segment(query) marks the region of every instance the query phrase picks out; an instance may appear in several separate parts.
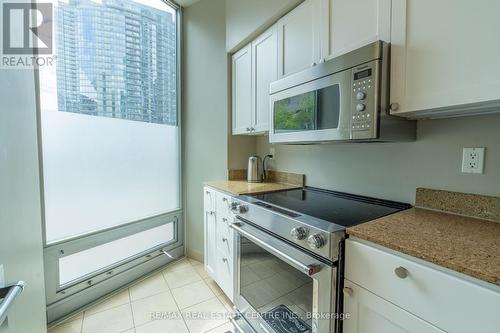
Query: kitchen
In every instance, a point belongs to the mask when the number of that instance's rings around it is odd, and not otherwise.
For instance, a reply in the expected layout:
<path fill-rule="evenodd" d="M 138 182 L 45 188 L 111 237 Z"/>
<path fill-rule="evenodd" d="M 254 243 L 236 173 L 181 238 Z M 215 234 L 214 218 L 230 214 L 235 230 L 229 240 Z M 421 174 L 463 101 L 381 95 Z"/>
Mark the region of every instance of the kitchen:
<path fill-rule="evenodd" d="M 39 332 L 48 320 L 49 332 L 374 332 L 497 332 L 500 325 L 497 310 L 500 304 L 500 147 L 500 92 L 496 62 L 500 49 L 486 37 L 500 30 L 495 14 L 498 4 L 487 0 L 478 3 L 399 0 L 272 0 L 190 0 L 179 1 L 179 86 L 180 166 L 179 209 L 148 223 L 148 229 L 174 233 L 173 241 L 156 240 L 158 245 L 130 258 L 136 261 L 111 265 L 57 287 L 53 259 L 62 260 L 88 247 L 76 242 L 88 241 L 93 246 L 137 233 L 138 228 L 111 236 L 114 229 L 104 229 L 102 238 L 84 238 L 44 244 L 41 236 L 32 262 L 46 282 L 13 275 L 3 254 L 13 253 L 12 248 L 0 247 L 0 283 L 3 263 L 7 282 L 26 279 L 27 285 L 14 302 L 8 322 L 0 325 L 0 332 Z M 49 206 L 51 156 L 45 131 L 41 138 L 46 214 Z M 38 182 L 38 151 L 23 145 L 30 170 L 24 169 L 31 184 Z M 34 202 L 43 200 L 38 189 L 7 173 L 1 179 L 12 187 L 23 186 Z M 37 314 L 31 323 L 15 323 L 27 301 Z M 36 143 L 37 124 L 12 133 Z M 33 202 L 31 228 L 36 231 L 42 224 L 38 205 Z M 18 199 L 1 194 L 10 220 L 17 214 L 7 209 L 19 204 Z M 32 82 L 25 72 L 3 77 L 12 82 Z M 20 119 L 2 118 L 3 133 Z M 6 154 L 6 160 L 14 171 L 20 164 Z M 124 212 L 134 212 L 134 200 L 129 207 L 115 206 Z M 25 111 L 25 121 L 35 123 L 36 116 Z M 11 108 L 30 108 L 11 101 Z M 156 129 L 147 129 L 155 141 Z M 153 229 L 172 224 L 174 229 Z M 165 316 L 178 311 L 180 316 Z"/>

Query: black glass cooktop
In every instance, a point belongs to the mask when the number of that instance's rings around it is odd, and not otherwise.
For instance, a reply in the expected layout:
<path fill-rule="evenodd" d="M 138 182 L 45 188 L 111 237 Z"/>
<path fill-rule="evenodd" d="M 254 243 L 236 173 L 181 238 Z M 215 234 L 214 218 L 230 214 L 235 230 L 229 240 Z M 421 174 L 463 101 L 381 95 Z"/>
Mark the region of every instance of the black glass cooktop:
<path fill-rule="evenodd" d="M 403 210 L 410 208 L 412 205 L 402 203 L 361 196 L 338 192 L 330 191 L 309 187 L 299 189 L 255 195 L 253 197 L 273 205 L 292 210 L 298 213 L 308 215 L 340 225 L 347 227 L 362 223 Z"/>

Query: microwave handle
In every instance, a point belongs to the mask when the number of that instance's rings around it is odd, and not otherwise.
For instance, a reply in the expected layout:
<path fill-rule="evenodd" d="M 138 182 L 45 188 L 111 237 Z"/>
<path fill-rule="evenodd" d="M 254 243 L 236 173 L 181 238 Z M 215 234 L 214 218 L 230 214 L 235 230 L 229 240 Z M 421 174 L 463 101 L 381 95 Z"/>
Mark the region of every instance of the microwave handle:
<path fill-rule="evenodd" d="M 322 267 L 320 265 L 312 264 L 307 265 L 293 258 L 287 254 L 275 248 L 246 231 L 241 228 L 243 224 L 238 222 L 228 225 L 233 229 L 240 234 L 244 236 L 254 242 L 274 255 L 300 270 L 307 275 L 310 276 L 314 275 L 320 271 Z"/>

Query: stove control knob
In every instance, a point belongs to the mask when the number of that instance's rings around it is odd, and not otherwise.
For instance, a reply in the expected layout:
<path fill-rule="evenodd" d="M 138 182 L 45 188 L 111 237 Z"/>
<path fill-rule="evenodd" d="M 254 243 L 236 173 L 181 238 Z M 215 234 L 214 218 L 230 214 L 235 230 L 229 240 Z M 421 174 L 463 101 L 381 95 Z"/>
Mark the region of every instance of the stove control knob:
<path fill-rule="evenodd" d="M 240 214 L 244 213 L 248 211 L 248 206 L 246 205 L 244 205 L 239 202 L 231 202 L 231 211 L 235 214 Z"/>
<path fill-rule="evenodd" d="M 292 229 L 290 233 L 291 236 L 294 240 L 298 241 L 302 240 L 306 238 L 308 233 L 306 229 L 302 227 L 296 227 Z"/>
<path fill-rule="evenodd" d="M 308 237 L 308 244 L 310 248 L 314 249 L 318 249 L 324 246 L 326 242 L 324 236 L 320 234 L 314 234 Z"/>

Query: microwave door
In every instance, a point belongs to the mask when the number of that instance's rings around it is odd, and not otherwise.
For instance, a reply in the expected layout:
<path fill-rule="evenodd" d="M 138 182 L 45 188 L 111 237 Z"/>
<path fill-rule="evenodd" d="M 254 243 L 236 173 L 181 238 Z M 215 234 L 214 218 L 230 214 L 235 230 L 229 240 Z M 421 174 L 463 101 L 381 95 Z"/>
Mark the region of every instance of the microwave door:
<path fill-rule="evenodd" d="M 314 102 L 312 111 L 313 115 L 313 126 L 312 130 L 318 130 L 318 110 L 319 112 L 318 105 L 318 91 L 314 91 Z"/>
<path fill-rule="evenodd" d="M 351 88 L 350 75 L 347 71 L 338 73 L 275 93 L 271 95 L 271 118 L 270 143 L 302 143 L 349 139 Z"/>

